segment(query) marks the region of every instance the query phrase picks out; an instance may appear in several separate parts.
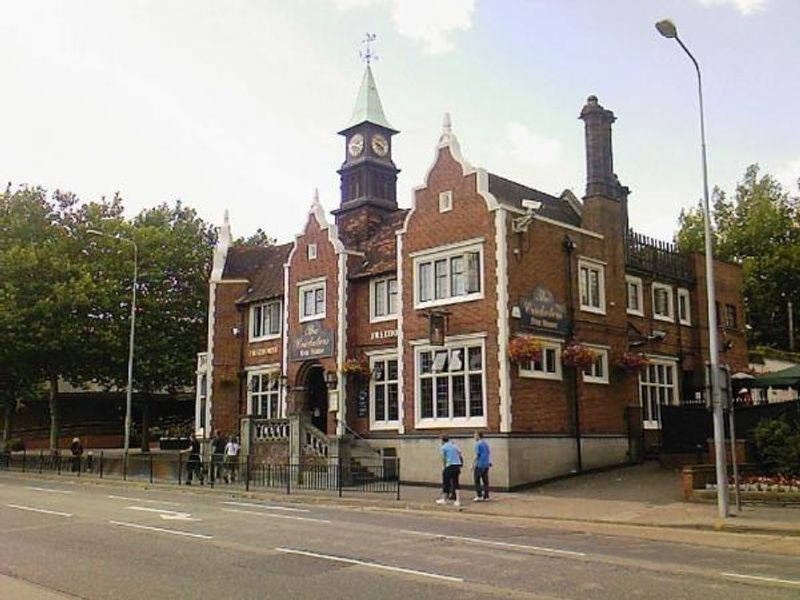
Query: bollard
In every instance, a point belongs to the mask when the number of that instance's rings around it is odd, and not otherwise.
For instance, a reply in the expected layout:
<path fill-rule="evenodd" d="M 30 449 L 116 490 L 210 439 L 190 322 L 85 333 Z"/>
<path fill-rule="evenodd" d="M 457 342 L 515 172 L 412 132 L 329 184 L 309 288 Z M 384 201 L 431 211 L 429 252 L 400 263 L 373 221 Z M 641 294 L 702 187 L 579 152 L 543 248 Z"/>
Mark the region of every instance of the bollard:
<path fill-rule="evenodd" d="M 102 480 L 103 476 L 103 451 L 101 449 L 100 455 L 99 472 L 99 476 Z"/>
<path fill-rule="evenodd" d="M 249 453 L 246 457 L 245 471 L 246 491 L 250 491 L 250 457 Z"/>
<path fill-rule="evenodd" d="M 154 475 L 154 458 L 152 453 L 149 453 L 150 473 L 149 480 L 151 484 L 153 483 Z"/>

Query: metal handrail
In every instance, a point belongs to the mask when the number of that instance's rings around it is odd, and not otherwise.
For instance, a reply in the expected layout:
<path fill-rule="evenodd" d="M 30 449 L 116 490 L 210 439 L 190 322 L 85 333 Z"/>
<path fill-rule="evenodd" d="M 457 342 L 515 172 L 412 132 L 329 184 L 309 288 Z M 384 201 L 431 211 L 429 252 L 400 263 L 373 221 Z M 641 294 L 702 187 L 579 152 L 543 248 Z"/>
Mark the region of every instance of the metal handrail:
<path fill-rule="evenodd" d="M 372 451 L 378 456 L 382 456 L 381 452 L 370 444 L 368 440 L 354 430 L 344 421 L 340 419 L 336 418 L 337 423 L 343 425 L 343 429 L 350 434 L 356 438 L 360 440 Z"/>

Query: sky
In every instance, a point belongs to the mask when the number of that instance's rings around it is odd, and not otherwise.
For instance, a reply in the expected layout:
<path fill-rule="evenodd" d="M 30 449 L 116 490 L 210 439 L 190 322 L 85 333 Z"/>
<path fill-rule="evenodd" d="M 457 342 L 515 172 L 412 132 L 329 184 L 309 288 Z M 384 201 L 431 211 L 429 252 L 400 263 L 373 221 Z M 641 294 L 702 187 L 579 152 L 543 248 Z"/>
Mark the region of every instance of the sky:
<path fill-rule="evenodd" d="M 597 95 L 602 105 L 614 112 L 614 165 L 620 181 L 630 188 L 630 223 L 637 231 L 671 240 L 681 208 L 696 205 L 702 194 L 696 77 L 690 61 L 675 42 L 658 36 L 654 22 L 669 16 L 703 69 L 710 183 L 731 191 L 749 163 L 757 163 L 796 192 L 800 171 L 800 80 L 798 76 L 800 3 L 795 0 L 115 0 L 1 0 L 0 5 L 0 68 L 4 92 L 0 98 L 0 181 L 73 191 L 86 201 L 121 192 L 129 216 L 149 207 L 178 199 L 197 210 L 202 218 L 219 224 L 227 208 L 235 237 L 261 229 L 281 241 L 290 241 L 303 227 L 316 187 L 326 210 L 339 204 L 338 169 L 345 158 L 345 141 L 335 133 L 348 123 L 364 68 L 359 53 L 366 32 L 377 34 L 373 69 L 387 119 L 400 133 L 393 141 L 394 160 L 400 169 L 398 199 L 406 207 L 432 161 L 444 112 L 449 111 L 465 157 L 474 165 L 554 195 L 569 187 L 580 197 L 586 184 L 583 123 L 576 118 L 588 95 Z"/>

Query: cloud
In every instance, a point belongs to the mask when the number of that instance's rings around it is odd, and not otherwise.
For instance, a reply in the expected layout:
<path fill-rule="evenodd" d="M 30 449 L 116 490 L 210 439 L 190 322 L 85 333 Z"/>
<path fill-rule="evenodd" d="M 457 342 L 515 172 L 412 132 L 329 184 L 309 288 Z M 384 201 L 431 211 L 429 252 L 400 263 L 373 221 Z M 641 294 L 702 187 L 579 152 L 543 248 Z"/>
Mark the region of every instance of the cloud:
<path fill-rule="evenodd" d="M 799 156 L 784 163 L 775 171 L 775 177 L 781 184 L 791 195 L 795 195 L 798 190 L 798 180 L 800 180 L 800 156 Z"/>
<path fill-rule="evenodd" d="M 392 20 L 395 29 L 400 35 L 409 39 L 422 48 L 424 52 L 433 55 L 441 54 L 451 51 L 455 46 L 452 34 L 470 29 L 476 0 L 332 0 L 335 7 L 340 10 L 348 10 L 379 6 L 386 6 L 390 8 Z"/>
<path fill-rule="evenodd" d="M 736 8 L 740 14 L 745 15 L 753 14 L 764 9 L 770 0 L 698 0 L 705 6 L 730 5 Z"/>
<path fill-rule="evenodd" d="M 563 147 L 562 143 L 557 140 L 547 138 L 538 134 L 523 124 L 516 122 L 510 122 L 506 124 L 505 137 L 506 144 L 503 153 L 519 163 L 537 166 L 549 166 L 557 164 L 562 155 Z"/>

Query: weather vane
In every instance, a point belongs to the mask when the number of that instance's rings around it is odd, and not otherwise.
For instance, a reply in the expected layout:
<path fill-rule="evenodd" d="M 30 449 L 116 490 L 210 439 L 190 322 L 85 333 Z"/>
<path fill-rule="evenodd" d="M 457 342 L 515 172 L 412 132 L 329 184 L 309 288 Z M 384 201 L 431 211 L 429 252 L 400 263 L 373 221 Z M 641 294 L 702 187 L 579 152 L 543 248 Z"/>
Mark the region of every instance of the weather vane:
<path fill-rule="evenodd" d="M 364 40 L 360 43 L 364 46 L 364 50 L 359 52 L 361 59 L 369 66 L 373 60 L 378 60 L 378 55 L 374 51 L 371 46 L 372 42 L 374 42 L 376 38 L 376 34 L 367 33 Z"/>

